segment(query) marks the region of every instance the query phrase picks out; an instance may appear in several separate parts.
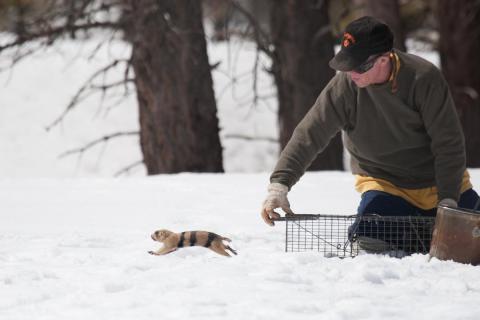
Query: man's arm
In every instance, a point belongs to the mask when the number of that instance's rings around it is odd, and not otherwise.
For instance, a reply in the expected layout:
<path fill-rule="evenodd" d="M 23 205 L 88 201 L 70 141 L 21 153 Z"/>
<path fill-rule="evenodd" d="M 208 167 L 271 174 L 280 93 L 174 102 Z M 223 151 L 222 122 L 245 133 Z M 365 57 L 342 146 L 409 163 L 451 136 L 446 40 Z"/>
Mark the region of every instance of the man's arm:
<path fill-rule="evenodd" d="M 346 126 L 348 115 L 347 108 L 352 106 L 355 100 L 345 74 L 337 74 L 329 83 L 321 93 L 313 106 L 296 128 L 291 138 L 282 152 L 273 173 L 270 178 L 270 183 L 279 183 L 286 186 L 290 189 L 300 178 L 319 153 L 327 146 L 329 142 L 340 130 Z"/>
<path fill-rule="evenodd" d="M 269 193 L 262 207 L 261 216 L 268 225 L 274 226 L 274 219 L 281 216 L 273 210 L 281 207 L 288 214 L 293 214 L 288 201 L 287 196 L 289 190 L 299 179 L 314 159 L 316 155 L 324 149 L 328 144 L 330 140 L 347 122 L 347 115 L 346 106 L 352 107 L 354 100 L 344 74 L 337 74 L 329 83 L 320 95 L 314 105 L 296 128 L 290 140 L 280 156 L 275 169 L 270 178 L 270 184 L 268 188 Z M 346 97 L 350 97 L 350 103 L 346 103 Z"/>
<path fill-rule="evenodd" d="M 466 168 L 466 163 L 465 146 L 463 133 L 453 100 L 450 93 L 447 83 L 438 69 L 432 68 L 419 82 L 416 87 L 415 98 L 423 118 L 426 130 L 431 139 L 431 147 L 435 160 L 435 175 L 438 192 L 439 201 L 446 199 L 452 199 L 458 202 L 460 193 L 462 178 Z"/>

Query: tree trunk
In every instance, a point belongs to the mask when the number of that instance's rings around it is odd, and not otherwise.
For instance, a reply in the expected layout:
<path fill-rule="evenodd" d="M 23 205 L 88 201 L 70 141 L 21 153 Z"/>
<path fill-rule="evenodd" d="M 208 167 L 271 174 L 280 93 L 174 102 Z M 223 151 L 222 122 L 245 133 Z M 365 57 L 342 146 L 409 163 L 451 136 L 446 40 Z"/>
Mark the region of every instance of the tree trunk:
<path fill-rule="evenodd" d="M 394 34 L 394 47 L 402 51 L 406 51 L 404 30 L 400 16 L 400 11 L 399 4 L 398 0 L 366 0 L 365 7 L 366 14 L 374 17 L 380 20 L 389 25 L 392 30 Z"/>
<path fill-rule="evenodd" d="M 148 174 L 173 173 L 186 171 L 197 172 L 222 172 L 222 150 L 219 137 L 219 131 L 215 100 L 202 20 L 201 2 L 196 0 L 124 0 L 127 4 L 124 13 L 127 40 L 132 43 L 132 63 L 135 74 L 135 82 L 139 106 L 141 147 Z"/>
<path fill-rule="evenodd" d="M 466 141 L 467 167 L 480 167 L 480 67 L 480 61 L 478 57 L 480 50 L 480 3 L 475 0 L 461 0 L 455 1 L 439 0 L 438 5 L 438 15 L 440 36 L 439 47 L 442 69 L 451 89 L 452 93 L 463 128 Z"/>
<path fill-rule="evenodd" d="M 278 92 L 279 112 L 280 143 L 282 150 L 289 140 L 296 126 L 314 103 L 319 94 L 335 73 L 327 64 L 334 54 L 333 47 L 334 42 L 331 33 L 327 9 L 328 1 L 305 0 L 301 1 L 273 0 L 272 4 L 271 25 L 272 40 L 275 49 L 273 57 L 273 72 Z M 343 147 L 339 133 L 330 144 L 310 166 L 310 170 L 343 170 Z"/>

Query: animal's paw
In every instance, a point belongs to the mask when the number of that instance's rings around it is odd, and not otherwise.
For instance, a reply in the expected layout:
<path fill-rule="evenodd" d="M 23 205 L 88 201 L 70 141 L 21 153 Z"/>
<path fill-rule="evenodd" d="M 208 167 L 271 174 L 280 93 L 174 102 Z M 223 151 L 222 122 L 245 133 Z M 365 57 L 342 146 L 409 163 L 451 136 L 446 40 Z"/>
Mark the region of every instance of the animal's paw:
<path fill-rule="evenodd" d="M 149 251 L 147 252 L 151 255 L 155 255 L 157 254 L 153 251 Z"/>

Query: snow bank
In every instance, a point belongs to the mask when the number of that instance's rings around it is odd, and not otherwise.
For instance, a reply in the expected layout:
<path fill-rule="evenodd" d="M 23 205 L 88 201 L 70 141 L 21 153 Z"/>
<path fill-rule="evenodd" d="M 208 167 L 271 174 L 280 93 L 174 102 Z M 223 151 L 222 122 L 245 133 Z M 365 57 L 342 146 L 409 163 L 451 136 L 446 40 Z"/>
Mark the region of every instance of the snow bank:
<path fill-rule="evenodd" d="M 172 319 L 428 319 L 477 319 L 480 311 L 480 268 L 451 262 L 429 261 L 426 255 L 415 255 L 401 259 L 366 254 L 353 259 L 326 258 L 316 253 L 284 253 L 284 225 L 280 223 L 274 228 L 266 226 L 259 216 L 259 208 L 264 196 L 268 176 L 264 174 L 180 174 L 143 178 L 113 179 L 21 179 L 0 181 L 0 314 L 1 319 Z M 353 177 L 347 173 L 337 172 L 308 173 L 292 191 L 290 198 L 293 209 L 299 213 L 338 213 L 349 214 L 355 211 L 360 196 L 353 191 Z M 230 259 L 219 256 L 205 248 L 186 248 L 166 256 L 150 256 L 146 252 L 159 246 L 149 238 L 151 231 L 165 227 L 174 231 L 209 230 L 232 238 L 239 255 Z M 473 182 L 478 185 L 480 170 L 473 170 Z"/>

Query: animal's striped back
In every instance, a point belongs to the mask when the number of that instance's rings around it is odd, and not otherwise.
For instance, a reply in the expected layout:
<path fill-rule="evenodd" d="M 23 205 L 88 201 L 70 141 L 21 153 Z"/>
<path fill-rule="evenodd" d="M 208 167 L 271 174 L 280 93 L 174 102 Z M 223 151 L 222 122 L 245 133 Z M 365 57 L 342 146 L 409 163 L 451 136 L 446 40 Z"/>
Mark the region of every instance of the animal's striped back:
<path fill-rule="evenodd" d="M 212 243 L 215 239 L 221 239 L 221 237 L 215 233 L 204 231 L 188 231 L 180 233 L 180 237 L 179 241 L 177 245 L 178 248 L 190 246 L 197 246 L 210 247 Z"/>

